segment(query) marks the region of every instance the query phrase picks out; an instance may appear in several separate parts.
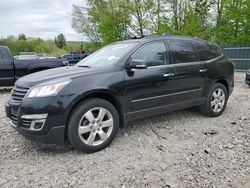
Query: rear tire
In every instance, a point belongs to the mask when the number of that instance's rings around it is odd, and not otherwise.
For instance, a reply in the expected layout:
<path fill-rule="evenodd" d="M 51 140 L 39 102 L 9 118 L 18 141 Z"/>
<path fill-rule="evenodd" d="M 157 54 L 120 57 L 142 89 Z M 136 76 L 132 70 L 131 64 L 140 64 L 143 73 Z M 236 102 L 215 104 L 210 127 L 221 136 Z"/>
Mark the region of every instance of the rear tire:
<path fill-rule="evenodd" d="M 90 153 L 99 151 L 105 148 L 112 142 L 116 135 L 118 131 L 119 127 L 119 117 L 118 113 L 116 109 L 112 104 L 105 100 L 97 98 L 91 98 L 81 102 L 76 106 L 71 114 L 68 124 L 67 131 L 67 138 L 72 145 L 79 150 L 86 153 Z"/>
<path fill-rule="evenodd" d="M 200 106 L 201 112 L 205 115 L 211 117 L 217 117 L 221 115 L 225 110 L 227 103 L 228 98 L 228 94 L 227 90 L 224 85 L 219 83 L 215 83 L 210 89 L 208 93 L 207 97 L 204 104 Z"/>

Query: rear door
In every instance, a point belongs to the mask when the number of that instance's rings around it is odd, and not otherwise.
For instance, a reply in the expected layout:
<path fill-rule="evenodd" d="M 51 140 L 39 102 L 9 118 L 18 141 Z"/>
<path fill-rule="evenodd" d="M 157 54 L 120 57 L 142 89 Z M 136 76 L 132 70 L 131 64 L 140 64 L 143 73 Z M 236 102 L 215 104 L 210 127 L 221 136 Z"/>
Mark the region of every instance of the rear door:
<path fill-rule="evenodd" d="M 173 60 L 172 62 L 175 68 L 175 74 L 174 78 L 176 82 L 175 89 L 176 87 L 176 97 L 178 98 L 177 103 L 181 103 L 188 106 L 196 105 L 201 103 L 203 98 L 203 93 L 206 81 L 206 72 L 207 74 L 206 64 L 200 60 L 195 47 L 193 43 L 189 41 L 168 41 L 168 45 L 172 55 Z"/>
<path fill-rule="evenodd" d="M 14 69 L 13 65 L 12 58 L 9 51 L 6 47 L 0 47 L 0 87 L 10 86 L 14 85 Z"/>

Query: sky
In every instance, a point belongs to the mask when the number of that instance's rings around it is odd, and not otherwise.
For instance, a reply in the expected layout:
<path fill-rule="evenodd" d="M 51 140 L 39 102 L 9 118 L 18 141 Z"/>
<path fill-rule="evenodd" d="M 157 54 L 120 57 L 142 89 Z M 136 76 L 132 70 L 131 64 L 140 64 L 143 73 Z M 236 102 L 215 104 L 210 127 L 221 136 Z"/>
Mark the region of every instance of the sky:
<path fill-rule="evenodd" d="M 54 39 L 54 37 L 61 33 L 63 33 L 68 41 L 79 41 L 84 40 L 84 36 L 80 34 L 77 34 L 71 26 L 72 20 L 72 4 L 82 5 L 86 5 L 86 0 L 0 0 L 0 37 L 5 37 L 9 35 L 13 35 L 18 36 L 18 34 L 23 33 L 28 37 L 37 37 L 45 39 Z"/>

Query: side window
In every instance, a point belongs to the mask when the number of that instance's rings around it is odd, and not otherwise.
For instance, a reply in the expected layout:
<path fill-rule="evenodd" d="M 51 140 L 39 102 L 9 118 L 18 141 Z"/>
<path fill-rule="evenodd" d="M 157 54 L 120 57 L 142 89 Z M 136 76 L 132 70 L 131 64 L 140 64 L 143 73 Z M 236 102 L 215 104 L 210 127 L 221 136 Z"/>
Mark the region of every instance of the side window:
<path fill-rule="evenodd" d="M 200 42 L 196 42 L 195 44 L 198 55 L 199 55 L 200 61 L 205 61 L 211 59 L 212 59 L 211 56 L 210 50 L 208 45 L 206 43 Z"/>
<path fill-rule="evenodd" d="M 210 54 L 212 58 L 211 59 L 218 57 L 222 54 L 221 50 L 215 45 L 212 44 L 208 46 L 210 46 Z"/>
<path fill-rule="evenodd" d="M 0 60 L 4 59 L 3 58 L 3 55 L 0 47 Z"/>
<path fill-rule="evenodd" d="M 199 55 L 201 61 L 204 61 L 213 59 L 220 56 L 222 53 L 220 49 L 216 46 L 214 45 L 208 44 L 201 42 L 197 42 L 196 44 L 195 42 L 196 49 Z"/>
<path fill-rule="evenodd" d="M 139 60 L 149 67 L 154 66 L 156 66 L 165 65 L 169 63 L 166 56 L 166 47 L 164 43 L 151 43 L 153 44 L 148 44 L 144 46 L 139 50 L 132 56 L 132 60 Z"/>
<path fill-rule="evenodd" d="M 5 48 L 0 48 L 0 59 L 5 60 L 10 60 L 11 58 L 9 54 L 9 51 Z"/>
<path fill-rule="evenodd" d="M 172 41 L 168 42 L 170 50 L 171 50 L 174 60 L 175 63 L 183 63 L 194 62 L 198 61 L 197 54 L 195 49 L 192 43 L 188 42 L 180 41 Z"/>

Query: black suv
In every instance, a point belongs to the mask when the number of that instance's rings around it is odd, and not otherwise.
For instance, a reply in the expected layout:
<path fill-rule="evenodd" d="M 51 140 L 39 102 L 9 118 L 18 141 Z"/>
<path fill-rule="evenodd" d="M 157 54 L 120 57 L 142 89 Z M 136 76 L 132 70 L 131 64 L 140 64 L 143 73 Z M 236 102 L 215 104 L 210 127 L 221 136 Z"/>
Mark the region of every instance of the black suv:
<path fill-rule="evenodd" d="M 212 117 L 220 116 L 225 109 L 229 95 L 232 93 L 234 84 L 234 67 L 218 46 L 205 41 L 196 39 L 165 35 L 125 41 L 114 43 L 103 48 L 87 57 L 74 66 L 53 69 L 32 74 L 19 79 L 16 83 L 9 100 L 6 104 L 6 112 L 12 126 L 21 134 L 34 141 L 49 144 L 59 144 L 68 141 L 76 148 L 85 152 L 96 152 L 108 146 L 116 135 L 119 127 L 123 127 L 128 121 L 184 108 L 198 106 L 205 115 Z"/>

